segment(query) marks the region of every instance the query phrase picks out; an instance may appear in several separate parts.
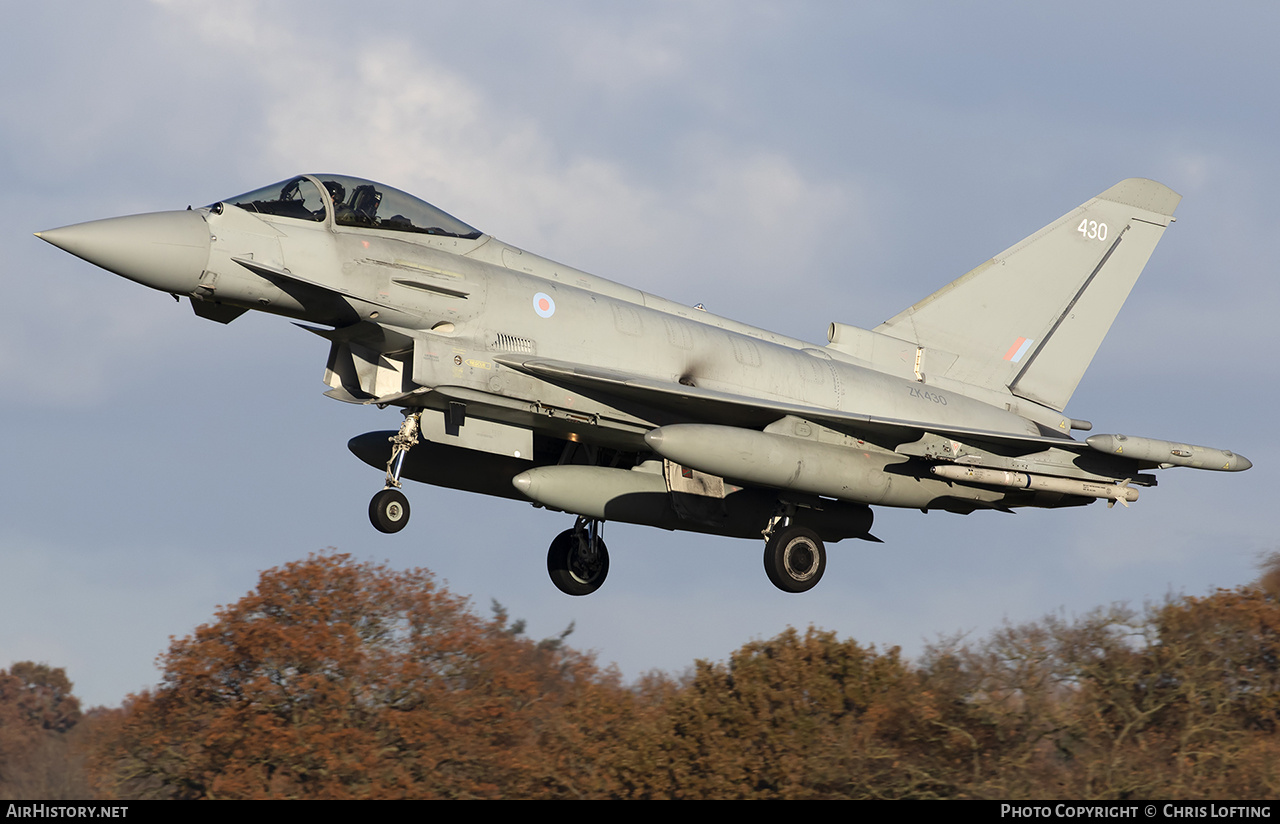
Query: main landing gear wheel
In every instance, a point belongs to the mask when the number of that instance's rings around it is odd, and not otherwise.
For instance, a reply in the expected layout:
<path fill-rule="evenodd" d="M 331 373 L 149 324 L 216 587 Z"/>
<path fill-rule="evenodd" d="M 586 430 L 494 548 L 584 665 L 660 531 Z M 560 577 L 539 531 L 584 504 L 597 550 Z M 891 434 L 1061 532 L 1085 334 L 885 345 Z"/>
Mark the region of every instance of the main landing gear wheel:
<path fill-rule="evenodd" d="M 410 508 L 406 497 L 400 490 L 392 488 L 385 488 L 373 496 L 369 508 L 369 515 L 371 522 L 375 528 L 384 533 L 396 533 L 407 525 L 410 514 Z"/>
<path fill-rule="evenodd" d="M 550 545 L 547 561 L 548 571 L 554 585 L 561 591 L 569 595 L 581 596 L 593 593 L 602 585 L 608 573 L 609 563 L 607 548 L 599 534 L 597 524 L 593 522 L 589 529 L 578 526 L 560 533 Z"/>
<path fill-rule="evenodd" d="M 808 591 L 818 583 L 825 571 L 826 557 L 824 544 L 814 531 L 801 527 L 787 527 L 775 531 L 767 541 L 764 554 L 765 571 L 771 583 L 783 591 L 795 593 Z"/>

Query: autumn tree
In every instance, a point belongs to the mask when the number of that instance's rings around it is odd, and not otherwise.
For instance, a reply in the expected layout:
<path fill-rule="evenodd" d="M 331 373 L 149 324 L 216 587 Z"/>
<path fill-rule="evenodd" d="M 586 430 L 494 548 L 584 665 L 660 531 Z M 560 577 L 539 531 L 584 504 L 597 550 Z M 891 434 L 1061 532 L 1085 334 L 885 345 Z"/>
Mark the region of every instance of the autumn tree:
<path fill-rule="evenodd" d="M 661 768 L 652 774 L 652 794 L 682 798 L 1275 798 L 1280 784 L 1280 602 L 1257 586 L 1219 591 L 1207 597 L 1179 597 L 1141 611 L 1113 605 L 1070 620 L 1056 615 L 1022 626 L 1005 627 L 977 643 L 937 643 L 916 663 L 813 629 L 744 645 L 724 665 L 705 662 L 667 698 Z"/>
<path fill-rule="evenodd" d="M 1141 792 L 1142 779 L 1129 769 L 1128 757 L 1150 743 L 1151 726 L 1162 705 L 1161 697 L 1141 688 L 1146 681 L 1145 617 L 1125 607 L 1117 606 L 1094 611 L 1073 620 L 1054 615 L 1026 625 L 1003 627 L 978 644 L 949 649 L 945 652 L 958 674 L 965 727 L 975 734 L 974 768 L 968 790 L 973 796 L 995 798 L 1124 797 Z M 921 664 L 936 674 L 937 648 Z"/>
<path fill-rule="evenodd" d="M 971 644 L 956 636 L 931 645 L 916 665 L 921 677 L 921 688 L 933 697 L 938 723 L 953 732 L 953 762 L 949 773 L 957 785 L 957 794 L 973 798 L 1022 798 L 1036 795 L 1029 788 L 1053 786 L 1060 761 L 1061 734 L 1071 712 L 1069 668 L 1062 659 L 1061 635 L 1076 628 L 1054 616 L 1031 625 L 1002 627 L 985 640 Z"/>
<path fill-rule="evenodd" d="M 1253 587 L 1272 597 L 1280 597 L 1280 551 L 1273 551 L 1266 555 L 1259 564 L 1260 575 Z"/>
<path fill-rule="evenodd" d="M 1185 798 L 1274 797 L 1280 789 L 1280 749 L 1276 735 L 1280 714 L 1280 604 L 1275 596 L 1256 586 L 1220 591 L 1206 597 L 1178 597 L 1140 612 L 1122 607 L 1102 608 L 1072 621 L 1053 616 L 1020 627 L 1005 627 L 977 645 L 942 645 L 921 661 L 926 687 L 937 691 L 938 677 L 953 686 L 952 722 L 974 737 L 974 772 L 966 790 L 975 797 L 1016 798 Z"/>
<path fill-rule="evenodd" d="M 1070 625 L 1061 625 L 1052 642 L 1057 678 L 1065 688 L 1056 694 L 1052 725 L 1045 735 L 1055 746 L 1038 766 L 1042 775 L 1055 774 L 1057 783 L 1022 787 L 1025 792 L 1100 799 L 1273 797 L 1280 788 L 1280 761 L 1275 736 L 1280 715 L 1280 602 L 1255 587 L 1243 587 L 1202 597 L 1182 596 L 1137 614 L 1121 609 L 1102 610 Z"/>
<path fill-rule="evenodd" d="M 654 778 L 659 793 L 679 798 L 877 798 L 944 797 L 958 794 L 949 768 L 957 741 L 954 732 L 941 723 L 933 697 L 921 689 L 920 678 L 894 647 L 884 653 L 812 628 L 802 635 L 791 628 L 775 638 L 746 644 L 724 664 L 698 661 L 694 675 L 668 701 L 664 770 Z"/>
<path fill-rule="evenodd" d="M 1273 559 L 1256 585 L 1194 597 L 1175 597 L 1140 611 L 1114 605 L 1071 619 L 1058 615 L 996 631 L 985 639 L 938 642 L 915 662 L 815 628 L 748 643 L 722 663 L 701 661 L 683 678 L 652 674 L 627 687 L 558 637 L 535 643 L 499 606 L 484 620 L 422 570 L 398 572 L 333 553 L 264 572 L 256 589 L 162 655 L 163 681 L 156 689 L 130 698 L 123 709 L 96 713 L 89 727 L 96 787 L 116 797 L 817 798 L 1244 798 L 1280 796 L 1280 602 Z M 27 673 L 0 685 L 3 712 L 24 706 L 29 728 L 56 729 L 73 717 L 54 678 Z M 44 684 L 44 693 L 14 691 L 17 683 Z"/>
<path fill-rule="evenodd" d="M 539 644 L 528 639 L 499 611 L 491 621 L 477 618 L 463 598 L 450 594 L 425 570 L 398 571 L 328 553 L 264 572 L 256 589 L 185 639 L 176 640 L 161 658 L 163 681 L 156 689 L 130 698 L 114 732 L 97 743 L 93 765 L 98 790 L 114 796 L 186 798 L 253 797 L 355 798 L 368 797 L 571 797 L 609 794 L 611 778 L 594 764 L 620 740 L 611 727 L 629 717 L 630 698 L 615 678 L 556 639 Z"/>
<path fill-rule="evenodd" d="M 1153 611 L 1151 626 L 1152 642 L 1147 651 L 1145 690 L 1158 696 L 1162 706 L 1154 722 L 1163 737 L 1171 768 L 1160 783 L 1167 794 L 1185 797 L 1275 797 L 1280 794 L 1280 745 L 1276 744 L 1280 726 L 1280 597 L 1255 586 L 1223 589 L 1208 596 L 1175 599 Z"/>
<path fill-rule="evenodd" d="M 20 662 L 5 670 L 0 670 L 0 797 L 62 799 L 83 795 L 86 788 L 79 758 L 71 744 L 70 735 L 81 718 L 80 704 L 63 669 L 32 662 Z"/>

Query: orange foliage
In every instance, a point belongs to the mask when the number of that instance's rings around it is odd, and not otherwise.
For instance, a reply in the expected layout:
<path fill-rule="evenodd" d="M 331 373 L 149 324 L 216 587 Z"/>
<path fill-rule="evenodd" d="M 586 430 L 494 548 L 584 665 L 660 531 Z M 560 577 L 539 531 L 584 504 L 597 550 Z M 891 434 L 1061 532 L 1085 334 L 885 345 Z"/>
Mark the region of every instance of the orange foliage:
<path fill-rule="evenodd" d="M 125 708 L 91 718 L 94 771 L 99 792 L 120 797 L 797 798 L 1256 798 L 1280 796 L 1280 598 L 1266 584 L 1175 599 L 1141 613 L 1115 606 L 1070 621 L 1055 615 L 1025 626 L 1004 628 L 978 644 L 940 643 L 914 663 L 817 629 L 749 643 L 723 663 L 700 662 L 682 681 L 654 673 L 629 688 L 557 639 L 535 644 L 497 608 L 492 620 L 481 620 L 423 570 L 400 571 L 323 554 L 264 573 L 257 588 L 163 655 L 164 681 L 154 690 L 131 698 Z"/>
<path fill-rule="evenodd" d="M 81 719 L 80 703 L 72 694 L 72 686 L 63 669 L 30 662 L 18 662 L 8 670 L 0 670 L 0 798 L 72 798 L 85 790 L 79 762 L 68 750 L 68 735 Z"/>
<path fill-rule="evenodd" d="M 628 695 L 588 659 L 555 643 L 537 644 L 512 631 L 501 612 L 494 621 L 481 621 L 468 610 L 466 601 L 441 589 L 426 570 L 398 572 L 338 555 L 319 555 L 263 573 L 257 588 L 186 639 L 175 641 L 163 659 L 164 680 L 156 690 L 131 697 L 119 727 L 94 762 L 99 789 L 106 794 L 187 798 L 537 797 L 588 794 L 604 790 L 583 766 L 597 749 L 608 749 L 611 718 L 626 716 Z M 584 724 L 584 713 L 598 721 Z"/>

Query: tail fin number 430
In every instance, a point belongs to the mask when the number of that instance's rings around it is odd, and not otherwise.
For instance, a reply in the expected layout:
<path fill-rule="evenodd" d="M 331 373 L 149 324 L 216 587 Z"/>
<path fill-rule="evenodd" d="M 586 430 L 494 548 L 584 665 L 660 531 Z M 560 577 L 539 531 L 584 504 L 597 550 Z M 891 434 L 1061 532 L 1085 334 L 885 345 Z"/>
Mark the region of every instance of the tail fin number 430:
<path fill-rule="evenodd" d="M 1107 237 L 1107 224 L 1087 219 L 1083 219 L 1077 229 L 1085 238 L 1105 241 Z"/>

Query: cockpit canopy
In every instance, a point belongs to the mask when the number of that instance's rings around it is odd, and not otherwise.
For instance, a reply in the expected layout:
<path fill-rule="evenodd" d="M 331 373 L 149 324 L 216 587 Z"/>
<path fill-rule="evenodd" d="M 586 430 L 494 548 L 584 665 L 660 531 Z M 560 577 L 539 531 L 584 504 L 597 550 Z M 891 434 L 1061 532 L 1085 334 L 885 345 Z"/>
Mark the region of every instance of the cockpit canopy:
<path fill-rule="evenodd" d="M 297 176 L 296 177 L 227 199 L 223 203 L 264 215 L 319 222 L 324 222 L 331 212 L 335 225 L 388 231 L 407 232 L 468 239 L 480 238 L 481 232 L 422 200 L 397 189 L 360 178 L 336 175 Z"/>

